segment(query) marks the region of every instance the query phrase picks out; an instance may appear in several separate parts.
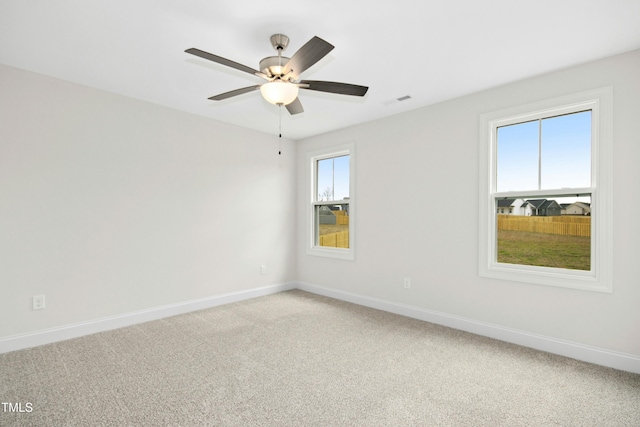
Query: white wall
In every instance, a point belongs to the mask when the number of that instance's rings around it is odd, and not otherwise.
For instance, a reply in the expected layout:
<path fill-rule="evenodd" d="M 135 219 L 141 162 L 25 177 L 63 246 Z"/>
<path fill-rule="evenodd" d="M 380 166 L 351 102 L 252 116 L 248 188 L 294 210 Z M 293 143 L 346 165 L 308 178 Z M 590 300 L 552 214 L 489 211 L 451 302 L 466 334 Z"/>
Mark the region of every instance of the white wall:
<path fill-rule="evenodd" d="M 297 276 L 301 282 L 345 292 L 409 305 L 530 333 L 623 353 L 640 356 L 640 245 L 640 198 L 637 193 L 640 180 L 640 50 L 522 81 L 399 115 L 304 140 L 298 143 L 298 251 Z M 607 294 L 480 278 L 478 274 L 478 144 L 479 114 L 609 85 L 614 87 L 614 293 Z M 307 152 L 350 142 L 356 143 L 356 243 L 355 261 L 336 260 L 306 255 L 308 173 L 305 165 Z M 403 289 L 403 277 L 412 277 L 412 290 Z"/>
<path fill-rule="evenodd" d="M 284 155 L 278 156 L 277 136 L 272 136 L 0 65 L 0 338 L 186 301 L 294 280 L 295 237 L 293 200 L 295 196 L 295 145 L 284 140 Z M 31 296 L 45 293 L 47 309 L 31 311 Z M 260 275 L 261 264 L 267 265 L 267 275 Z"/>

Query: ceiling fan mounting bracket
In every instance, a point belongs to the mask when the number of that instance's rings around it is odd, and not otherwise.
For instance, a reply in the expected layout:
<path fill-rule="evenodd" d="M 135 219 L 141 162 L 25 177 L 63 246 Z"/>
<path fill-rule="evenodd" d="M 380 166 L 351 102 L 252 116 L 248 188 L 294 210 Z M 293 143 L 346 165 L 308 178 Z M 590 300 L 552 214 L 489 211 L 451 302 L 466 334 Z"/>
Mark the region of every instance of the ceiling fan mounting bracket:
<path fill-rule="evenodd" d="M 288 45 L 289 43 L 289 37 L 285 35 L 281 34 L 275 34 L 270 37 L 271 44 L 276 51 L 284 51 Z"/>

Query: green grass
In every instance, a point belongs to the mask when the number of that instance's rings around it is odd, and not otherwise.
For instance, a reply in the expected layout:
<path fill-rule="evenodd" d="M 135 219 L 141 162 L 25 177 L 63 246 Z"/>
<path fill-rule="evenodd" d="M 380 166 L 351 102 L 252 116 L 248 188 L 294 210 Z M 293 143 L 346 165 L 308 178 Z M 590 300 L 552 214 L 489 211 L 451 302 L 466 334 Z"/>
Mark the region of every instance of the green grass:
<path fill-rule="evenodd" d="M 566 236 L 516 231 L 503 231 L 498 231 L 498 262 L 505 263 L 582 270 L 590 270 L 591 246 L 589 237 Z"/>
<path fill-rule="evenodd" d="M 319 227 L 319 235 L 323 235 L 335 233 L 349 230 L 349 226 L 348 224 L 344 225 L 326 224 L 320 224 Z"/>

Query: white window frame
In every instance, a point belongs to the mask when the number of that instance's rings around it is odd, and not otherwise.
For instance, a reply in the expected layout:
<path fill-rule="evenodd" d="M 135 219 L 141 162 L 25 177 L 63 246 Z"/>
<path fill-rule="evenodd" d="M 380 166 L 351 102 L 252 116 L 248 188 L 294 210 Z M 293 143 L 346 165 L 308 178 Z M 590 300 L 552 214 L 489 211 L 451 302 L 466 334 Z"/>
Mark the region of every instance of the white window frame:
<path fill-rule="evenodd" d="M 307 254 L 312 255 L 347 260 L 354 260 L 355 256 L 355 215 L 356 211 L 355 194 L 355 146 L 351 143 L 316 151 L 309 153 L 307 157 L 309 168 L 309 195 L 308 212 L 307 216 L 308 220 L 307 228 L 308 232 L 308 237 Z M 345 204 L 349 204 L 349 248 L 335 248 L 316 245 L 315 232 L 315 208 L 317 205 L 338 204 Z M 317 161 L 342 156 L 349 155 L 349 200 L 321 201 L 317 201 Z"/>
<path fill-rule="evenodd" d="M 612 176 L 613 172 L 612 153 L 612 125 L 613 91 L 611 86 L 484 114 L 480 115 L 479 199 L 479 273 L 482 277 L 609 293 L 613 292 L 612 281 Z M 555 189 L 526 191 L 527 195 L 533 198 L 552 198 L 570 194 L 591 193 L 591 271 L 586 271 L 502 263 L 497 262 L 496 198 L 505 197 L 513 198 L 517 192 L 497 192 L 497 127 L 574 112 L 592 109 L 591 187 L 578 189 Z"/>

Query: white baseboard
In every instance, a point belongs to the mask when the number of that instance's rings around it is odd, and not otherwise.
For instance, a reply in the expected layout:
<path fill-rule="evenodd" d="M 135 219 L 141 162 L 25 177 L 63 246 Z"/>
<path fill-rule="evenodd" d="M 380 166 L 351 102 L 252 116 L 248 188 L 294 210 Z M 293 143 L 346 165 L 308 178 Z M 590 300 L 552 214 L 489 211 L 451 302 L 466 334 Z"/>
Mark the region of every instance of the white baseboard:
<path fill-rule="evenodd" d="M 294 283 L 287 283 L 267 286 L 177 303 L 93 320 L 29 333 L 0 338 L 0 354 L 8 352 L 56 342 L 91 334 L 119 328 L 195 311 L 276 293 L 297 288 Z"/>
<path fill-rule="evenodd" d="M 571 358 L 603 366 L 640 374 L 640 357 L 635 355 L 623 353 L 527 332 L 453 315 L 404 304 L 384 300 L 319 286 L 308 283 L 297 283 L 297 289 L 364 306 L 429 322 L 523 346 Z"/>
<path fill-rule="evenodd" d="M 608 367 L 640 374 L 640 356 L 633 355 L 540 335 L 409 305 L 356 294 L 306 283 L 285 283 L 208 297 L 74 324 L 23 334 L 0 338 L 0 354 L 12 351 L 28 348 L 137 324 L 208 308 L 272 294 L 293 289 L 297 289 L 364 306 L 401 315 L 508 342 Z"/>

